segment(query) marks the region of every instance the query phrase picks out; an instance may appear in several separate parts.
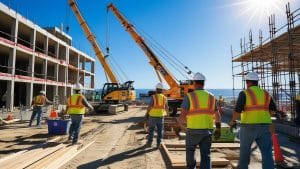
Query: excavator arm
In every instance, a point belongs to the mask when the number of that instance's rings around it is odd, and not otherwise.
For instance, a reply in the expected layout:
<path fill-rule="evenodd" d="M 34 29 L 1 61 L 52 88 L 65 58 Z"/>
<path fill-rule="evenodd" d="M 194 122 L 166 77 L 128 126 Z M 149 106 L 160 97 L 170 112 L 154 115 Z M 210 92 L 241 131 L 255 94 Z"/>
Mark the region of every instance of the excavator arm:
<path fill-rule="evenodd" d="M 96 38 L 95 37 L 91 31 L 87 23 L 83 17 L 83 16 L 81 13 L 75 0 L 68 0 L 69 5 L 73 11 L 78 21 L 86 36 L 88 40 L 91 44 L 96 55 L 104 69 L 109 78 L 112 83 L 119 83 L 117 78 L 110 66 L 107 62 L 103 53 L 100 47 L 97 42 Z"/>

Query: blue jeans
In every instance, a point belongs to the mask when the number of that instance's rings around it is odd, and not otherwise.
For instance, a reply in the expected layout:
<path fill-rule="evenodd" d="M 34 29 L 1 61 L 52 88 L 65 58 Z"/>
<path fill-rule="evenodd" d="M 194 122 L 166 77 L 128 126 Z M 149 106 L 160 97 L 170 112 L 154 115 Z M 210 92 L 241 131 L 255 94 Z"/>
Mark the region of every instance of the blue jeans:
<path fill-rule="evenodd" d="M 240 130 L 240 157 L 238 167 L 240 169 L 248 169 L 248 166 L 250 162 L 251 148 L 252 142 L 256 141 L 258 148 L 259 148 L 262 155 L 262 168 L 265 169 L 274 169 L 274 161 L 272 151 L 272 145 L 271 134 L 269 130 L 269 125 L 257 124 L 242 124 Z"/>
<path fill-rule="evenodd" d="M 164 122 L 164 118 L 162 117 L 149 117 L 149 130 L 148 143 L 150 143 L 151 144 L 153 140 L 155 125 L 157 128 L 157 145 L 160 145 L 162 139 L 163 133 L 164 127 L 163 129 Z"/>
<path fill-rule="evenodd" d="M 37 126 L 40 126 L 40 124 L 42 117 L 42 112 L 43 114 L 42 109 L 41 107 L 34 107 L 32 113 L 31 118 L 29 124 L 29 126 L 32 126 L 32 123 L 36 115 L 37 115 Z"/>
<path fill-rule="evenodd" d="M 71 116 L 70 114 L 71 118 L 71 124 L 69 132 L 69 140 L 73 140 L 72 141 L 73 144 L 77 143 L 79 137 L 80 131 L 80 130 L 82 123 L 83 115 L 72 114 Z"/>
<path fill-rule="evenodd" d="M 200 169 L 211 169 L 211 156 L 210 158 L 211 150 L 211 145 L 212 141 L 211 137 L 212 133 L 212 130 L 202 129 L 188 129 L 186 135 L 186 158 L 187 168 L 190 169 L 196 169 L 196 165 L 195 150 L 197 146 L 198 145 L 199 145 L 200 151 L 201 156 Z"/>

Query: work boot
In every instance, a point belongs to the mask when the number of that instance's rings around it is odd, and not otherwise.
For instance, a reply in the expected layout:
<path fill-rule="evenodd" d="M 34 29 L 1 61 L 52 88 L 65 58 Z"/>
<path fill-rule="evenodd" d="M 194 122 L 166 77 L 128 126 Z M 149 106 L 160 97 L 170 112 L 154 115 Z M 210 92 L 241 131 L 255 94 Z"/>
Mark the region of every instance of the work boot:
<path fill-rule="evenodd" d="M 152 145 L 152 143 L 147 141 L 145 145 L 145 147 L 151 147 Z"/>

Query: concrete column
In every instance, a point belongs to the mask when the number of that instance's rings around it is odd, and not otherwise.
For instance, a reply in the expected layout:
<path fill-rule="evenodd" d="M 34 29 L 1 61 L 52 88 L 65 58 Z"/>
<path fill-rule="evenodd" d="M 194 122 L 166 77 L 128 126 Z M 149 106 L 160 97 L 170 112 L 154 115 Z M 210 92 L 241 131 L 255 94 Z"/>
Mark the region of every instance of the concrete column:
<path fill-rule="evenodd" d="M 47 35 L 46 38 L 44 42 L 44 47 L 45 53 L 44 54 L 48 55 L 48 45 L 49 39 Z"/>
<path fill-rule="evenodd" d="M 94 75 L 91 75 L 91 83 L 90 81 L 91 85 L 91 88 L 95 89 L 93 88 L 95 88 L 94 83 Z"/>
<path fill-rule="evenodd" d="M 11 111 L 13 110 L 14 98 L 14 87 L 15 83 L 13 79 L 12 81 L 8 81 L 7 84 L 7 98 L 6 107 L 10 109 Z"/>
<path fill-rule="evenodd" d="M 95 73 L 95 62 L 91 62 L 91 73 Z"/>
<path fill-rule="evenodd" d="M 32 33 L 31 31 L 30 40 L 30 46 L 33 50 L 34 52 L 35 50 L 35 48 L 36 44 L 35 46 L 36 42 L 36 30 L 35 27 Z"/>
<path fill-rule="evenodd" d="M 14 35 L 13 39 L 14 37 L 13 41 L 15 42 L 16 45 L 18 41 L 18 34 L 19 22 L 18 15 L 16 15 L 16 19 L 15 22 L 12 27 L 12 32 L 11 30 L 13 37 Z"/>
<path fill-rule="evenodd" d="M 55 54 L 56 58 L 59 58 L 59 43 L 56 43 L 55 48 Z"/>
<path fill-rule="evenodd" d="M 11 39 L 10 40 L 16 43 L 17 42 L 18 28 L 18 19 L 17 18 L 13 21 L 16 21 L 12 23 L 11 32 Z"/>
<path fill-rule="evenodd" d="M 77 58 L 77 63 L 76 61 L 77 64 L 76 69 L 77 67 L 77 72 L 76 83 L 80 82 L 81 78 L 80 80 L 80 76 L 79 69 L 82 69 L 79 67 L 80 63 L 79 65 L 80 61 L 80 56 L 78 53 Z"/>

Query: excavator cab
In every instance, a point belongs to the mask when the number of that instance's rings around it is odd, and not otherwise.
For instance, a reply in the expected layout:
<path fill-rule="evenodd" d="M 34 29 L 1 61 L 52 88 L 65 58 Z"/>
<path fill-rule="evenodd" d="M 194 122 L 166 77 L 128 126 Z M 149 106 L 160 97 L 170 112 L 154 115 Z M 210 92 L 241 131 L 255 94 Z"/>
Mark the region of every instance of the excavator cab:
<path fill-rule="evenodd" d="M 131 101 L 135 100 L 136 96 L 133 84 L 134 81 L 128 81 L 123 84 L 113 83 L 105 83 L 103 87 L 101 97 L 102 101 L 106 102 L 107 103 L 117 103 L 127 101 Z"/>

